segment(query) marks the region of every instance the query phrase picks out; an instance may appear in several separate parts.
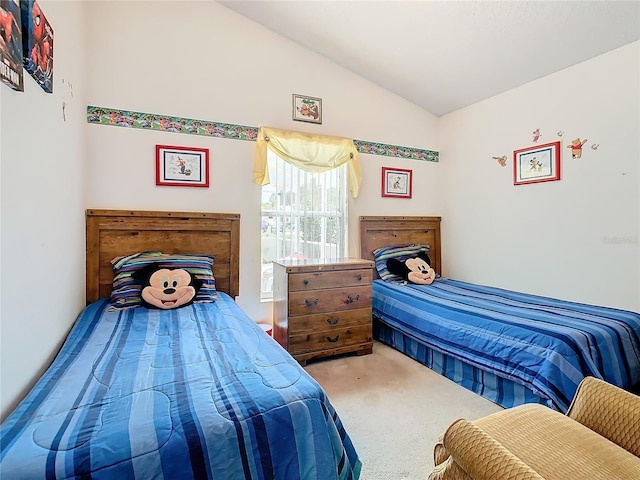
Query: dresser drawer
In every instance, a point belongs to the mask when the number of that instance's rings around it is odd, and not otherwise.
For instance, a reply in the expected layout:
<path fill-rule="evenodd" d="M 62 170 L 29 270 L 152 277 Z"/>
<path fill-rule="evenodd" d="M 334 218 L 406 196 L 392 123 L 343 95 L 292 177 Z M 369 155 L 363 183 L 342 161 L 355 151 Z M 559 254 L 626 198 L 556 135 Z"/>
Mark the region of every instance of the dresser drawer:
<path fill-rule="evenodd" d="M 370 325 L 372 320 L 372 313 L 371 308 L 360 308 L 362 309 L 349 310 L 320 314 L 306 315 L 291 317 L 289 321 L 289 335 L 296 335 L 312 333 L 323 331 L 331 332 L 333 330 L 356 327 L 357 326 Z"/>
<path fill-rule="evenodd" d="M 347 286 L 364 285 L 372 284 L 372 268 L 362 269 L 336 271 L 323 271 L 299 273 L 293 273 L 289 275 L 289 291 L 303 291 Z"/>
<path fill-rule="evenodd" d="M 371 323 L 367 325 L 362 325 L 350 328 L 335 329 L 326 331 L 298 334 L 300 335 L 290 335 L 289 340 L 289 350 L 291 354 L 301 353 L 318 350 L 330 349 L 346 345 L 371 341 Z"/>
<path fill-rule="evenodd" d="M 353 258 L 337 258 L 324 261 L 314 260 L 287 259 L 273 262 L 274 279 L 273 284 L 274 297 L 273 306 L 273 338 L 288 351 L 302 365 L 313 359 L 350 353 L 364 355 L 372 353 L 372 284 L 374 263 L 368 260 Z"/>
<path fill-rule="evenodd" d="M 329 312 L 354 309 L 371 306 L 372 292 L 371 285 L 358 286 L 310 291 L 305 291 L 289 292 L 288 314 L 291 316 L 296 315 L 306 315 L 316 313 Z"/>

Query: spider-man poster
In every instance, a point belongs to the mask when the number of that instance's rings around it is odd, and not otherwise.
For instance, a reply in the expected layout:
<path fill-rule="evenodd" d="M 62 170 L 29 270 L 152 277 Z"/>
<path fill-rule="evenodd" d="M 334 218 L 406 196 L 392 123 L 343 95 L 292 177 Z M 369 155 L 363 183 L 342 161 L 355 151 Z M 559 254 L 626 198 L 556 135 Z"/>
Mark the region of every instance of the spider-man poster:
<path fill-rule="evenodd" d="M 20 91 L 24 91 L 22 61 L 21 11 L 17 0 L 0 0 L 0 78 L 2 82 L 8 85 L 15 90 Z"/>
<path fill-rule="evenodd" d="M 23 42 L 22 40 L 23 54 L 23 63 L 24 67 L 47 93 L 53 93 L 53 45 L 54 35 L 53 30 L 43 13 L 37 1 L 33 0 L 23 0 L 21 3 Z"/>

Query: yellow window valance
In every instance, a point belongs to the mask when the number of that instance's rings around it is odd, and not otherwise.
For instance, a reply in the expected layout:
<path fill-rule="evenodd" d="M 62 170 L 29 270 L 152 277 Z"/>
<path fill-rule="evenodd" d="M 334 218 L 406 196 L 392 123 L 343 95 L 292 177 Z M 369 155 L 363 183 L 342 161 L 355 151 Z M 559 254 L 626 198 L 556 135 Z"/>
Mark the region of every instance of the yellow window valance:
<path fill-rule="evenodd" d="M 352 139 L 270 128 L 266 127 L 260 127 L 257 136 L 254 165 L 254 182 L 262 186 L 270 183 L 267 161 L 267 147 L 284 160 L 300 169 L 311 172 L 322 172 L 336 168 L 348 162 L 349 174 L 349 187 L 353 198 L 358 196 L 362 175 L 357 151 Z"/>

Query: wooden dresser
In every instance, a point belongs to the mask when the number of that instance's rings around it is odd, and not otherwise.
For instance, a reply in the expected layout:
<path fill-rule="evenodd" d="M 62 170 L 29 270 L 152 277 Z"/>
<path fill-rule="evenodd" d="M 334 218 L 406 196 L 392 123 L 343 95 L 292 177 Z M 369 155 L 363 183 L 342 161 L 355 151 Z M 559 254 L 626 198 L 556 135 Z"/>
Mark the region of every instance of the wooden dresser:
<path fill-rule="evenodd" d="M 309 359 L 356 351 L 360 355 L 371 353 L 373 348 L 372 335 L 372 278 L 374 262 L 367 260 L 346 258 L 329 261 L 307 260 L 285 260 L 274 263 L 273 337 L 295 358 L 304 366 Z"/>

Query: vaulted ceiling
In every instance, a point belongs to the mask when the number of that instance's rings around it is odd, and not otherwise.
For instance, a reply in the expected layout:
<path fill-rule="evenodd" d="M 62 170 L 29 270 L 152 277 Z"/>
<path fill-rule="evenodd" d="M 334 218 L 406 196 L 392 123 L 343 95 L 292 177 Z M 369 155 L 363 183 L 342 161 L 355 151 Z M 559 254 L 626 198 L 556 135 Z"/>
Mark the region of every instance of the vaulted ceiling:
<path fill-rule="evenodd" d="M 446 114 L 640 39 L 640 1 L 457 1 L 453 0 L 339 1 L 286 1 L 278 0 L 256 1 L 219 1 L 222 5 L 317 53 L 438 116 Z"/>

